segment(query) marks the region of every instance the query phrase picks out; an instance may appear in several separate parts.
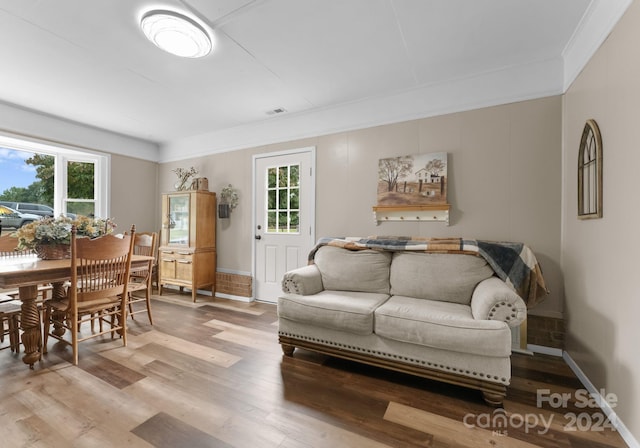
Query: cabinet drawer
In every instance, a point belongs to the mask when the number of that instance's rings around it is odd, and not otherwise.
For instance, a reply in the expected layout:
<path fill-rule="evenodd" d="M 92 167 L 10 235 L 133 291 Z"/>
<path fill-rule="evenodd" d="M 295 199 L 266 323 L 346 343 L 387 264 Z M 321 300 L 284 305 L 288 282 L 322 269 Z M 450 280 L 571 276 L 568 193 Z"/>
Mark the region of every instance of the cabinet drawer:
<path fill-rule="evenodd" d="M 186 249 L 185 249 L 164 248 L 159 251 L 161 257 L 174 258 L 180 258 L 186 256 L 191 256 L 193 255 L 193 251 Z"/>
<path fill-rule="evenodd" d="M 173 262 L 181 262 L 185 261 L 192 262 L 193 260 L 193 255 L 191 252 L 169 251 L 161 251 L 160 256 L 160 261 Z"/>
<path fill-rule="evenodd" d="M 192 262 L 193 260 L 193 253 L 186 251 L 181 251 L 177 250 L 179 251 L 174 251 L 174 253 L 172 256 L 173 260 L 174 259 L 178 262 Z"/>
<path fill-rule="evenodd" d="M 161 275 L 165 278 L 171 278 L 190 282 L 192 279 L 192 271 L 193 255 L 190 251 L 170 250 L 161 250 L 160 255 L 160 269 Z"/>
<path fill-rule="evenodd" d="M 161 277 L 166 278 L 173 278 L 175 275 L 175 263 L 176 265 L 175 259 L 167 257 L 161 257 L 159 264 L 159 269 Z"/>
<path fill-rule="evenodd" d="M 192 263 L 191 256 L 175 260 L 175 267 L 176 279 L 181 280 L 188 281 L 192 280 L 193 265 Z"/>

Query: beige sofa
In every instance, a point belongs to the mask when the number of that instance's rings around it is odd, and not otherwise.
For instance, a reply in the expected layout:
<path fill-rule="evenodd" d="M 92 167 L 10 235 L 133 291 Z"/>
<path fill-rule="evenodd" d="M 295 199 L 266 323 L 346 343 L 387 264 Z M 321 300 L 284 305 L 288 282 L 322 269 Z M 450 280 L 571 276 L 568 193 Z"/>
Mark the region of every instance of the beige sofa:
<path fill-rule="evenodd" d="M 518 325 L 526 319 L 527 308 L 522 298 L 502 280 L 494 275 L 494 271 L 483 257 L 461 253 L 456 254 L 377 250 L 353 250 L 325 245 L 316 250 L 312 264 L 286 273 L 282 281 L 283 293 L 278 299 L 279 339 L 285 355 L 291 356 L 297 347 L 439 380 L 480 390 L 486 402 L 495 406 L 501 405 L 510 381 L 511 327 Z"/>

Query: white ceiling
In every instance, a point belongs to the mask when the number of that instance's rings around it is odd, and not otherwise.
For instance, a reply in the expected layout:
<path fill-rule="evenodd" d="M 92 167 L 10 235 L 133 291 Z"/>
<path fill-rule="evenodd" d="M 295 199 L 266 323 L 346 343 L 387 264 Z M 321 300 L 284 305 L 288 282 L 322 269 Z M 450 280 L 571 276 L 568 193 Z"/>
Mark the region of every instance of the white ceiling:
<path fill-rule="evenodd" d="M 610 31 L 632 0 L 171 0 L 156 2 L 141 0 L 0 0 L 0 101 L 77 122 L 158 143 L 162 159 L 226 150 L 264 143 L 562 93 Z M 179 59 L 156 48 L 144 38 L 138 26 L 140 14 L 151 8 L 166 8 L 190 12 L 214 32 L 214 51 L 202 60 Z M 285 114 L 268 115 L 275 108 L 287 109 Z"/>

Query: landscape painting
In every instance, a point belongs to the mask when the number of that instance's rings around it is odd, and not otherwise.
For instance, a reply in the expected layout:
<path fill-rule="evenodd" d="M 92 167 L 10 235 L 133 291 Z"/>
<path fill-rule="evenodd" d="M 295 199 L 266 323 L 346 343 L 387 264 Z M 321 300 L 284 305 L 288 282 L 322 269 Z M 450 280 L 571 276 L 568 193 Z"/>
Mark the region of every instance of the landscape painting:
<path fill-rule="evenodd" d="M 377 206 L 406 206 L 447 204 L 447 152 L 442 152 L 412 155 L 380 159 L 378 169 Z"/>

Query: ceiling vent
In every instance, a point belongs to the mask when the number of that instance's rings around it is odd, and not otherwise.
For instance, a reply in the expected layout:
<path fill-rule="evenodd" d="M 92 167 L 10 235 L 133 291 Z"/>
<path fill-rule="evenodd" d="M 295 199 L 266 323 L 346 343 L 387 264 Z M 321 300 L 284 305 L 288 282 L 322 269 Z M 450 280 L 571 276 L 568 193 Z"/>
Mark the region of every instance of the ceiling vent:
<path fill-rule="evenodd" d="M 274 109 L 267 112 L 267 115 L 273 115 L 280 114 L 286 112 L 286 109 L 285 109 L 281 107 Z"/>

